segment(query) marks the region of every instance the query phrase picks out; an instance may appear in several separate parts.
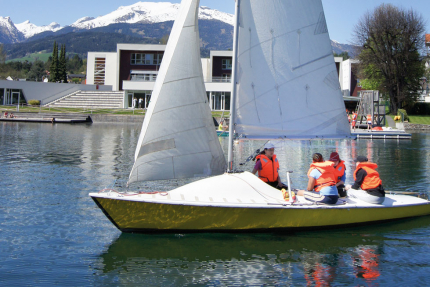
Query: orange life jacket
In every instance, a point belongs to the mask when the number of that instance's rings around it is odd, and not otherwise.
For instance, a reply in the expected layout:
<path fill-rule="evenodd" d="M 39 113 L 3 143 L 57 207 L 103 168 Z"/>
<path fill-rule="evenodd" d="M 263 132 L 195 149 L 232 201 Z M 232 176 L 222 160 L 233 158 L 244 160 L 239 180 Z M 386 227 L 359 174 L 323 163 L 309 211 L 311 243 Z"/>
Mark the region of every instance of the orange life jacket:
<path fill-rule="evenodd" d="M 355 121 L 357 120 L 357 113 L 353 113 L 352 116 L 352 120 Z"/>
<path fill-rule="evenodd" d="M 345 161 L 340 161 L 338 165 L 335 168 L 336 183 L 338 183 L 340 181 L 342 177 L 345 173 L 346 168 L 344 162 Z"/>
<path fill-rule="evenodd" d="M 256 157 L 256 159 L 261 161 L 262 169 L 258 171 L 258 174 L 259 178 L 265 182 L 273 182 L 277 181 L 278 177 L 279 162 L 274 154 L 271 161 L 266 155 L 262 154 L 261 154 Z"/>
<path fill-rule="evenodd" d="M 316 181 L 314 187 L 314 191 L 318 192 L 323 188 L 329 186 L 334 186 L 336 183 L 336 179 L 334 167 L 334 163 L 330 161 L 324 161 L 326 162 L 312 163 L 310 166 L 310 168 L 308 172 L 308 177 L 312 171 L 312 170 L 316 169 L 320 171 L 321 175 Z"/>
<path fill-rule="evenodd" d="M 363 169 L 367 172 L 367 176 L 365 177 L 361 186 L 361 190 L 366 190 L 370 189 L 377 188 L 382 182 L 379 176 L 379 174 L 375 169 L 378 167 L 377 164 L 369 162 L 362 162 L 360 163 L 359 163 L 354 173 L 354 180 L 356 180 L 356 175 L 359 169 Z"/>
<path fill-rule="evenodd" d="M 372 117 L 369 113 L 367 116 L 367 121 L 370 122 L 372 121 Z"/>

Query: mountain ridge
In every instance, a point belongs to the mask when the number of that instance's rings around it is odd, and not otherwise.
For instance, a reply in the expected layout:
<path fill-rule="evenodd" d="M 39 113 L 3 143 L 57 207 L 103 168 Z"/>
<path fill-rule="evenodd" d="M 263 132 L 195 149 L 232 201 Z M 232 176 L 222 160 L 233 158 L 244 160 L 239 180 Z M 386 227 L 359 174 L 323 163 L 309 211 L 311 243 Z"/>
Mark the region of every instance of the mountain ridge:
<path fill-rule="evenodd" d="M 71 33 L 82 33 L 90 31 L 97 33 L 111 33 L 116 40 L 125 39 L 134 43 L 143 42 L 154 42 L 169 34 L 174 20 L 178 12 L 180 5 L 167 2 L 138 2 L 128 6 L 121 6 L 110 13 L 95 18 L 87 16 L 80 18 L 70 25 L 62 27 L 56 22 L 43 26 L 37 26 L 28 21 L 15 25 L 9 17 L 0 17 L 0 43 L 11 44 L 7 46 L 8 58 L 22 57 L 24 52 L 28 53 L 39 52 L 33 48 L 47 46 L 40 41 L 47 37 L 53 37 L 69 43 L 69 39 L 77 38 L 81 39 L 86 36 L 71 35 Z M 233 36 L 233 15 L 203 6 L 199 8 L 199 18 L 202 50 L 227 50 L 232 48 Z M 347 51 L 351 56 L 353 52 L 352 45 L 342 44 L 332 41 L 333 52 L 340 53 Z M 95 43 L 91 46 L 85 45 L 92 51 L 101 47 Z M 105 39 L 111 46 L 111 42 L 106 38 L 106 34 L 96 36 L 100 39 Z M 123 34 L 122 36 L 114 35 L 116 33 Z M 74 51 L 68 47 L 69 53 Z M 80 48 L 78 53 L 83 53 Z M 53 49 L 49 46 L 48 51 Z M 25 43 L 35 42 L 30 44 Z"/>

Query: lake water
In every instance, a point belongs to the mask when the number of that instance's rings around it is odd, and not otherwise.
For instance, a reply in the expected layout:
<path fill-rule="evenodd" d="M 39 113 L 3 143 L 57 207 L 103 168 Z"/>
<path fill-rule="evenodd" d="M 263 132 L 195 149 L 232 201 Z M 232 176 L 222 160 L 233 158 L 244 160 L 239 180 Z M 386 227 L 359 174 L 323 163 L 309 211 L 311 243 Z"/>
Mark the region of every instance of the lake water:
<path fill-rule="evenodd" d="M 283 234 L 175 234 L 164 235 L 124 234 L 117 230 L 97 207 L 88 195 L 116 182 L 115 189 L 123 190 L 133 162 L 134 152 L 140 130 L 140 125 L 124 125 L 106 124 L 78 125 L 14 123 L 0 123 L 0 286 L 39 286 L 49 285 L 76 286 L 118 286 L 125 285 L 158 286 L 206 285 L 212 286 L 235 285 L 295 285 L 414 286 L 427 285 L 430 271 L 430 216 L 362 227 L 309 232 L 291 232 Z M 352 181 L 352 159 L 358 155 L 365 155 L 378 164 L 384 187 L 388 190 L 424 192 L 430 190 L 430 133 L 415 133 L 412 140 L 400 141 L 395 140 L 293 141 L 275 142 L 277 155 L 281 163 L 281 175 L 284 179 L 288 169 L 292 171 L 293 188 L 303 188 L 306 183 L 306 174 L 312 152 L 320 152 L 326 157 L 336 149 L 347 164 L 347 183 Z M 236 162 L 242 162 L 256 149 L 264 145 L 264 141 L 242 141 L 235 145 Z M 182 183 L 170 181 L 161 183 L 142 183 L 135 188 L 168 189 Z M 252 170 L 253 161 L 239 167 L 245 170 Z M 221 139 L 222 148 L 227 148 L 227 139 Z"/>

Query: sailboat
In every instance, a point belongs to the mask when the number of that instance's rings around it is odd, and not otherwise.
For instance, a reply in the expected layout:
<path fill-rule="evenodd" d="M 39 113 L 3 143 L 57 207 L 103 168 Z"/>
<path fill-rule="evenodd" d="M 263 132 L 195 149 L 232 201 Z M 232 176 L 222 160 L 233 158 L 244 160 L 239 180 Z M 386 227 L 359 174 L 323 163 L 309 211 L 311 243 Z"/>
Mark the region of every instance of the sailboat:
<path fill-rule="evenodd" d="M 198 14 L 199 0 L 183 0 L 169 39 L 137 146 L 134 164 L 129 177 L 129 182 L 206 177 L 166 192 L 134 192 L 120 193 L 110 190 L 89 194 L 114 225 L 123 232 L 190 232 L 263 231 L 296 228 L 317 228 L 361 224 L 430 214 L 430 201 L 411 196 L 389 194 L 382 205 L 370 204 L 351 198 L 342 199 L 335 205 L 316 205 L 300 197 L 292 201 L 291 186 L 287 172 L 290 200 L 286 201 L 280 191 L 271 187 L 249 172 L 235 172 L 233 162 L 233 142 L 235 133 L 243 139 L 317 139 L 350 138 L 350 132 L 333 57 L 324 13 L 321 0 L 236 0 L 234 54 L 228 160 L 226 162 L 213 125 L 204 87 L 199 48 Z"/>

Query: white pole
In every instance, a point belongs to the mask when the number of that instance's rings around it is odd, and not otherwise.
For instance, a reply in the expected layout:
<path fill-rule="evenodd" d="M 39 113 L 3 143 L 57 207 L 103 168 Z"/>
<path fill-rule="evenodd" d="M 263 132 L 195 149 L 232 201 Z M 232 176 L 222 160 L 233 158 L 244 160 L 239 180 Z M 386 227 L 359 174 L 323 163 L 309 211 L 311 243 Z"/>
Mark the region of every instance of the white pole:
<path fill-rule="evenodd" d="M 236 0 L 235 15 L 234 39 L 233 46 L 233 55 L 232 78 L 232 92 L 230 102 L 230 113 L 229 134 L 228 157 L 228 172 L 233 172 L 233 151 L 234 129 L 235 105 L 235 101 L 237 90 L 236 88 L 237 84 L 237 63 L 238 43 L 238 39 L 240 6 L 240 0 Z"/>

